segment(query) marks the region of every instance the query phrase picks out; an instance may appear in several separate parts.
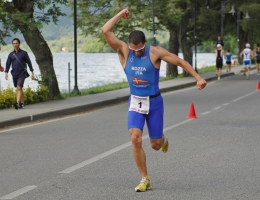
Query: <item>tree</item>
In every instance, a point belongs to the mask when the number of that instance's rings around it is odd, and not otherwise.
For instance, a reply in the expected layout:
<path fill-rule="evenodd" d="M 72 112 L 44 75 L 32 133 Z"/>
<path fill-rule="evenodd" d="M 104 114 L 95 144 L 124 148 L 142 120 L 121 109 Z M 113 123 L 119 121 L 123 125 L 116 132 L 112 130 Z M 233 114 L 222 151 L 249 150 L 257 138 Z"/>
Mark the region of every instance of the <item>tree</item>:
<path fill-rule="evenodd" d="M 140 1 L 132 0 L 120 0 L 116 1 L 106 0 L 82 0 L 78 5 L 79 9 L 78 24 L 84 34 L 87 35 L 89 34 L 98 37 L 101 41 L 105 41 L 100 31 L 101 28 L 105 22 L 119 12 L 123 8 L 127 6 L 131 14 L 131 19 L 126 21 L 122 20 L 118 21 L 114 28 L 114 33 L 121 39 L 127 43 L 128 41 L 128 35 L 133 29 L 140 28 L 150 31 L 154 30 L 153 29 L 152 16 L 151 12 L 152 10 L 152 0 L 144 0 Z M 169 50 L 170 52 L 178 55 L 179 49 L 179 24 L 181 20 L 182 10 L 176 6 L 180 0 L 156 0 L 156 4 L 154 6 L 154 11 L 156 19 L 155 26 L 156 24 L 156 30 L 168 30 L 170 34 L 169 45 Z M 177 66 L 174 66 L 167 64 L 166 76 L 170 75 L 175 77 L 178 75 L 178 71 Z M 181 0 L 183 1 L 189 1 L 187 0 Z"/>
<path fill-rule="evenodd" d="M 252 42 L 253 37 L 255 42 L 257 38 L 259 40 L 260 30 L 256 27 L 260 25 L 260 21 L 257 16 L 260 8 L 260 4 L 258 0 L 252 0 L 249 2 L 241 0 L 234 1 L 226 1 L 225 8 L 225 18 L 223 21 L 224 37 L 225 45 L 225 49 L 227 46 L 232 47 L 234 40 L 230 38 L 237 38 L 237 21 L 240 20 L 239 27 L 239 46 L 236 51 L 240 52 L 244 47 L 246 42 Z M 217 0 L 210 0 L 211 4 L 210 8 L 208 9 L 204 7 L 205 0 L 197 0 L 199 4 L 198 23 L 198 28 L 197 26 L 198 34 L 198 39 L 200 42 L 210 40 L 213 42 L 215 42 L 217 35 L 221 35 L 221 1 Z M 241 11 L 240 19 L 237 19 L 237 14 L 233 15 L 229 12 L 233 4 L 236 12 Z M 251 17 L 248 21 L 245 18 L 247 10 Z M 232 41 L 232 44 L 229 42 Z"/>
<path fill-rule="evenodd" d="M 0 21 L 2 25 L 0 28 L 0 43 L 4 43 L 3 37 L 10 36 L 10 31 L 15 33 L 19 31 L 22 33 L 26 42 L 31 49 L 35 56 L 37 64 L 39 65 L 39 67 L 42 79 L 44 85 L 48 86 L 49 92 L 49 98 L 52 99 L 60 96 L 60 92 L 57 80 L 53 66 L 53 57 L 49 47 L 41 34 L 39 29 L 44 22 L 48 24 L 51 20 L 56 23 L 59 16 L 64 16 L 57 4 L 66 4 L 67 0 L 25 0 L 5 0 L 0 2 Z"/>

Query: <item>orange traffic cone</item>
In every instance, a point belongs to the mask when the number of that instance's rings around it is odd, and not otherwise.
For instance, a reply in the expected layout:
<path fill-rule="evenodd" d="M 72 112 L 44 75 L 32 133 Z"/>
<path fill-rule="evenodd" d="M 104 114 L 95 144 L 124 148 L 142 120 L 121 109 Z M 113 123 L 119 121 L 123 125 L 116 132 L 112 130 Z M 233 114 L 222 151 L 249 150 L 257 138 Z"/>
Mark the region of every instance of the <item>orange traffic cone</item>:
<path fill-rule="evenodd" d="M 260 82 L 259 80 L 257 86 L 256 90 L 260 90 Z"/>
<path fill-rule="evenodd" d="M 187 118 L 197 118 L 194 106 L 193 102 L 190 106 L 190 109 L 189 114 Z"/>

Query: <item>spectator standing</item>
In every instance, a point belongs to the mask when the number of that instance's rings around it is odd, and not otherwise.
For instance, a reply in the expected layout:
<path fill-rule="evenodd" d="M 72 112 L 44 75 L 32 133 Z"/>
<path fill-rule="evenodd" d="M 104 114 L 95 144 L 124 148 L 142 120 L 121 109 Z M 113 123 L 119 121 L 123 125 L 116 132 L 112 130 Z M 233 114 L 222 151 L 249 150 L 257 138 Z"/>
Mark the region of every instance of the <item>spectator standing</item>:
<path fill-rule="evenodd" d="M 11 72 L 13 79 L 14 87 L 17 88 L 17 96 L 16 101 L 14 104 L 15 109 L 19 109 L 24 108 L 24 104 L 23 87 L 25 79 L 25 68 L 27 68 L 27 63 L 29 67 L 31 72 L 31 77 L 33 81 L 34 77 L 34 73 L 30 58 L 29 57 L 26 51 L 20 49 L 20 41 L 17 37 L 12 40 L 12 44 L 14 48 L 14 50 L 8 56 L 6 64 L 5 73 L 5 79 L 8 80 L 8 73 L 11 65 L 12 63 L 12 68 Z"/>
<path fill-rule="evenodd" d="M 249 79 L 251 64 L 251 56 L 253 59 L 254 55 L 253 52 L 250 48 L 250 44 L 248 43 L 246 43 L 246 48 L 242 50 L 240 54 L 240 58 L 243 59 L 244 71 L 244 77 L 245 75 L 247 80 Z"/>
<path fill-rule="evenodd" d="M 218 36 L 217 39 L 216 44 L 215 42 L 216 46 L 219 44 L 223 47 L 224 47 L 224 43 L 221 37 L 222 36 Z"/>
<path fill-rule="evenodd" d="M 230 72 L 231 70 L 232 56 L 232 54 L 231 54 L 229 49 L 228 48 L 226 55 L 225 54 L 226 62 L 226 72 Z"/>
<path fill-rule="evenodd" d="M 257 73 L 259 76 L 260 70 L 260 43 L 258 43 L 256 49 L 255 50 L 256 64 Z"/>

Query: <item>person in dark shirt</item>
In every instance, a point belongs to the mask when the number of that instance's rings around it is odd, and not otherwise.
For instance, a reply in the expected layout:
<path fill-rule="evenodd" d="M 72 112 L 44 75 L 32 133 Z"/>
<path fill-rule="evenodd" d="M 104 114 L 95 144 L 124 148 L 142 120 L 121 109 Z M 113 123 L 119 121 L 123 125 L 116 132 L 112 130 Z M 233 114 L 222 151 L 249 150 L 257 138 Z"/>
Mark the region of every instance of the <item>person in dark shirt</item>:
<path fill-rule="evenodd" d="M 14 104 L 15 109 L 24 108 L 23 86 L 25 79 L 25 71 L 24 69 L 27 63 L 29 67 L 31 72 L 31 77 L 33 81 L 34 79 L 34 71 L 32 66 L 31 61 L 26 51 L 20 49 L 20 40 L 17 38 L 13 38 L 12 42 L 14 49 L 8 56 L 6 64 L 5 73 L 5 79 L 8 80 L 8 73 L 11 65 L 12 63 L 12 68 L 11 72 L 13 79 L 14 87 L 18 88 L 17 89 L 17 100 Z"/>
<path fill-rule="evenodd" d="M 217 38 L 216 45 L 220 44 L 223 48 L 224 45 L 224 41 L 223 43 L 221 36 L 218 36 Z"/>

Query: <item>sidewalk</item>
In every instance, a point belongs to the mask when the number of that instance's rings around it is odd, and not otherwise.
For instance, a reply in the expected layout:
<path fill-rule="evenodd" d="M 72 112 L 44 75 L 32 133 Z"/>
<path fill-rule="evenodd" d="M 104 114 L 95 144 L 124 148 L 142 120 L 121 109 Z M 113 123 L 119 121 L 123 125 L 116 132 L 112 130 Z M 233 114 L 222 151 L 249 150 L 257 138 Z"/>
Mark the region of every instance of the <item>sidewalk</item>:
<path fill-rule="evenodd" d="M 64 100 L 59 100 L 29 105 L 26 105 L 24 109 L 16 110 L 13 108 L 2 110 L 0 110 L 0 128 L 26 123 L 38 120 L 48 119 L 67 115 L 74 114 L 91 110 L 107 106 L 116 104 L 120 102 L 126 102 L 129 97 L 129 87 L 124 89 L 116 90 L 98 94 L 81 96 L 69 98 Z M 196 85 L 196 80 L 192 77 L 186 77 L 182 78 L 160 82 L 159 85 L 162 93 L 194 86 Z M 222 77 L 233 76 L 231 75 L 239 74 L 243 68 L 241 65 L 231 68 L 232 72 L 228 73 L 223 68 L 222 73 Z M 201 75 L 208 83 L 217 79 L 215 72 L 210 72 Z"/>

